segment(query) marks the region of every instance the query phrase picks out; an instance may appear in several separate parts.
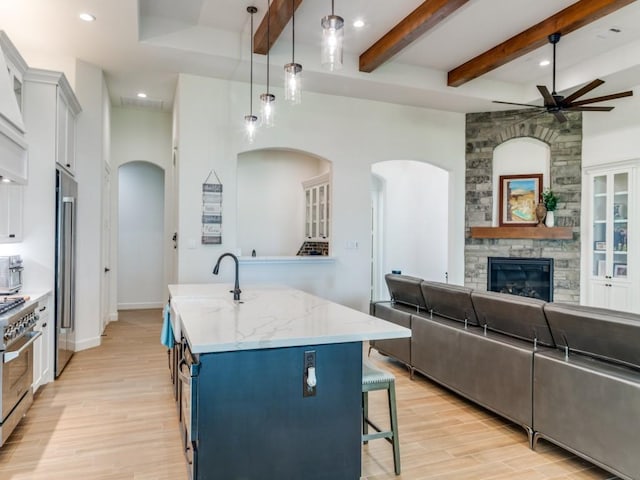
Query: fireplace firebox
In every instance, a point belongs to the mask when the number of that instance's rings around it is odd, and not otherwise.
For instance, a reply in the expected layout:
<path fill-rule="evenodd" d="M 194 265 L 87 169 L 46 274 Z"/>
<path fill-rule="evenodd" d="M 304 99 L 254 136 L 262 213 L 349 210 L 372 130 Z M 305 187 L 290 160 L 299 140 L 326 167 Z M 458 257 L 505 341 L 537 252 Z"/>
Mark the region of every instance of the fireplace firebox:
<path fill-rule="evenodd" d="M 553 258 L 492 257 L 488 257 L 487 290 L 491 291 L 541 299 L 549 302 L 553 301 Z"/>

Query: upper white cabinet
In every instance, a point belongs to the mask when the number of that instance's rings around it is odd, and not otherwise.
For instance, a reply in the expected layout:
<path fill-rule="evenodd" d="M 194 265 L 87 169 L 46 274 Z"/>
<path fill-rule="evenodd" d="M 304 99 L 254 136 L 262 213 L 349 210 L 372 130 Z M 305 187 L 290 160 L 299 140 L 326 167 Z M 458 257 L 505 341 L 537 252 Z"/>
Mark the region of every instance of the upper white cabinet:
<path fill-rule="evenodd" d="M 47 156 L 72 173 L 74 173 L 76 164 L 76 118 L 81 110 L 80 105 L 63 73 L 45 70 L 29 69 L 24 75 L 24 93 L 25 121 L 29 128 L 28 139 L 38 142 L 38 151 L 46 151 Z M 39 157 L 37 161 L 44 161 Z"/>
<path fill-rule="evenodd" d="M 72 172 L 75 172 L 76 118 L 78 111 L 70 101 L 68 94 L 61 85 L 58 89 L 57 111 L 56 162 L 65 167 Z"/>
<path fill-rule="evenodd" d="M 639 253 L 636 247 L 640 212 L 637 207 L 638 197 L 638 173 L 640 166 L 640 161 L 614 165 L 607 167 L 588 170 L 587 174 L 588 222 L 587 248 L 588 254 L 587 301 L 589 305 L 627 311 L 640 311 L 640 302 L 632 292 L 638 292 L 639 282 Z"/>
<path fill-rule="evenodd" d="M 328 241 L 330 237 L 331 188 L 330 183 L 330 173 L 326 173 L 303 182 L 303 186 L 305 198 L 305 239 L 311 241 Z"/>
<path fill-rule="evenodd" d="M 0 243 L 13 243 L 22 241 L 23 225 L 23 186 L 17 184 L 0 182 Z"/>

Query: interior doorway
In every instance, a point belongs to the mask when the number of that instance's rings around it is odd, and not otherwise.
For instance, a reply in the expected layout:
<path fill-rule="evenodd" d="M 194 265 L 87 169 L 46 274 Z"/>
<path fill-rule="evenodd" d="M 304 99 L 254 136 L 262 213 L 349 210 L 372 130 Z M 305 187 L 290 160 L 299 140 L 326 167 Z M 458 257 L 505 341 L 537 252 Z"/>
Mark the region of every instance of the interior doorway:
<path fill-rule="evenodd" d="M 448 278 L 449 230 L 449 173 L 445 170 L 424 162 L 401 160 L 393 160 L 372 164 L 372 249 L 371 272 L 371 300 L 381 300 L 390 299 L 384 279 L 385 274 L 396 271 L 428 280 L 446 282 Z"/>
<path fill-rule="evenodd" d="M 143 161 L 135 161 L 120 165 L 118 172 L 118 270 L 117 297 L 118 309 L 162 308 L 165 289 L 165 257 L 164 252 L 165 240 L 164 236 L 165 171 L 156 165 Z"/>

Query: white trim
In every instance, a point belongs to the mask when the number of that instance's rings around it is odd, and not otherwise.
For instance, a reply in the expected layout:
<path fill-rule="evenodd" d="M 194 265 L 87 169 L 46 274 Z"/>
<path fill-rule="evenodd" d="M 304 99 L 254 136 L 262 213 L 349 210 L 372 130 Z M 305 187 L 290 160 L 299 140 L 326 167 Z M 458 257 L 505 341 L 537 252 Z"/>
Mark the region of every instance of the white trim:
<path fill-rule="evenodd" d="M 83 340 L 74 344 L 74 351 L 77 352 L 88 349 L 100 346 L 101 344 L 101 337 L 95 337 L 89 339 Z"/>
<path fill-rule="evenodd" d="M 336 259 L 332 256 L 312 255 L 306 255 L 304 256 L 274 256 L 252 257 L 251 256 L 245 257 L 239 257 L 239 264 L 303 264 L 334 263 Z"/>
<path fill-rule="evenodd" d="M 117 321 L 119 320 L 118 313 L 116 312 L 109 314 L 109 315 L 108 319 L 109 323 L 113 321 Z"/>
<path fill-rule="evenodd" d="M 149 309 L 153 309 L 157 308 L 160 309 L 164 307 L 165 303 L 161 302 L 148 302 L 144 303 L 118 303 L 118 310 L 130 310 Z"/>

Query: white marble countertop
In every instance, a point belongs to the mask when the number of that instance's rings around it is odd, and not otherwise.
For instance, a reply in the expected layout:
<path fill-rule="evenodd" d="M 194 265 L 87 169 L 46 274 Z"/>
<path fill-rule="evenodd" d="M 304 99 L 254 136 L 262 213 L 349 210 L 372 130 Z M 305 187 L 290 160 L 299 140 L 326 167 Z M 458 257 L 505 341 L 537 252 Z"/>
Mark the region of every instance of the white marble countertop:
<path fill-rule="evenodd" d="M 286 287 L 259 285 L 242 287 L 241 302 L 234 302 L 230 291 L 233 287 L 228 284 L 181 284 L 169 286 L 172 307 L 178 318 L 172 318 L 174 330 L 182 331 L 189 342 L 193 353 L 204 353 L 338 343 L 379 339 L 411 337 L 410 330 L 386 321 L 304 292 Z"/>

